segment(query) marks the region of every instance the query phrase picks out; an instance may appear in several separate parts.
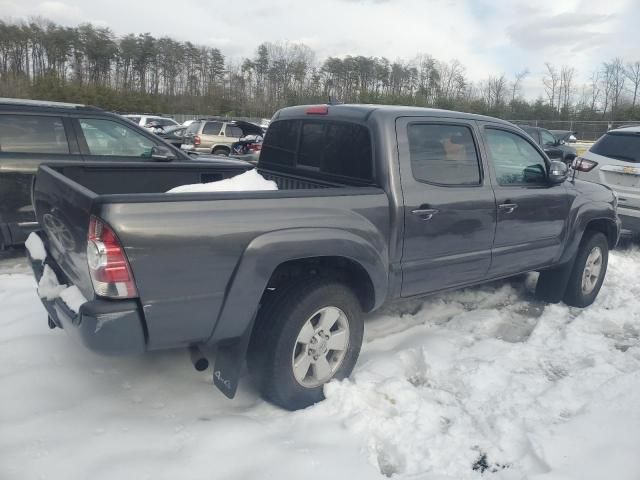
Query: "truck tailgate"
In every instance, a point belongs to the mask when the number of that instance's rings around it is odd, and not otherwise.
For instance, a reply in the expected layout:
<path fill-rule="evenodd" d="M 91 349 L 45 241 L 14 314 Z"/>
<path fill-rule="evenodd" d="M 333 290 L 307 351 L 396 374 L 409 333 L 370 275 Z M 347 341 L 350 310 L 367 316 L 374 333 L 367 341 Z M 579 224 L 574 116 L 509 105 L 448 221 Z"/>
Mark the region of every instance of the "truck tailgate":
<path fill-rule="evenodd" d="M 69 282 L 77 286 L 88 300 L 95 297 L 86 259 L 87 235 L 92 202 L 96 195 L 81 185 L 70 180 L 60 173 L 47 167 L 41 167 L 37 176 L 34 195 L 34 204 L 38 221 L 43 228 L 46 247 L 48 252 Z"/>

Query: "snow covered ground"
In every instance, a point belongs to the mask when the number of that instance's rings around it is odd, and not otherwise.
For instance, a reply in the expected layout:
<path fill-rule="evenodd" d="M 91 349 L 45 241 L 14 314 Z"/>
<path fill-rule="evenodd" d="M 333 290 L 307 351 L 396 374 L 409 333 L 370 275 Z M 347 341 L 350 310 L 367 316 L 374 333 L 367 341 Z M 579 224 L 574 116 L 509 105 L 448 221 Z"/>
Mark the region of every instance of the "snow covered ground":
<path fill-rule="evenodd" d="M 640 476 L 640 253 L 637 249 L 613 253 L 606 282 L 594 306 L 584 310 L 536 303 L 531 296 L 535 276 L 391 306 L 369 318 L 362 356 L 351 379 L 326 386 L 327 400 L 304 411 L 288 413 L 263 402 L 245 381 L 236 399 L 230 402 L 210 384 L 210 372 L 195 373 L 184 351 L 157 353 L 127 358 L 103 358 L 90 353 L 60 330 L 50 331 L 25 262 L 18 257 L 0 263 L 0 479 L 137 479 L 373 479 L 377 478 L 422 479 L 635 479 Z"/>

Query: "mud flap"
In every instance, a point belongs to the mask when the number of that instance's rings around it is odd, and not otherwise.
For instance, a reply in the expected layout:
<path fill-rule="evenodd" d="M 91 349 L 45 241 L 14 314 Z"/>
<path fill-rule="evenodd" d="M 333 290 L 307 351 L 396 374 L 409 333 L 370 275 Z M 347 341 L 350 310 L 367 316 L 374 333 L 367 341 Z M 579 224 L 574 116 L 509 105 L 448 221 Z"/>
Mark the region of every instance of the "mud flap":
<path fill-rule="evenodd" d="M 561 302 L 564 297 L 567 287 L 569 279 L 572 273 L 575 257 L 573 259 L 562 266 L 540 272 L 535 291 L 536 297 L 540 300 L 553 304 Z"/>
<path fill-rule="evenodd" d="M 235 396 L 241 373 L 246 362 L 246 356 L 251 335 L 255 319 L 255 315 L 242 336 L 229 342 L 222 343 L 218 346 L 215 361 L 213 372 L 213 383 L 224 395 L 231 399 Z"/>

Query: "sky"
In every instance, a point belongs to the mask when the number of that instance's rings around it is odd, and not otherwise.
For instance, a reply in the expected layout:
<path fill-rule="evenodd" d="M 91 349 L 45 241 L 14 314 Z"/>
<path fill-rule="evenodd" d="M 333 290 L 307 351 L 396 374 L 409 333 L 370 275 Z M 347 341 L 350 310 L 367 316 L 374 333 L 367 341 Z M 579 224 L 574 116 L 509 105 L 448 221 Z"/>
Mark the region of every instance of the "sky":
<path fill-rule="evenodd" d="M 240 2 L 225 0 L 49 0 L 0 0 L 0 13 L 2 20 L 17 20 L 40 16 L 68 26 L 88 22 L 111 28 L 117 34 L 148 32 L 155 36 L 167 35 L 177 39 L 220 48 L 228 58 L 252 56 L 261 42 L 302 42 L 316 51 L 318 61 L 330 56 L 360 55 L 409 60 L 419 54 L 428 54 L 445 61 L 456 59 L 463 63 L 470 78 L 477 81 L 503 73 L 509 78 L 527 68 L 530 73 L 524 83 L 524 93 L 528 98 L 542 94 L 541 79 L 546 61 L 558 66 L 565 64 L 575 67 L 578 81 L 585 81 L 599 64 L 618 55 L 628 61 L 640 60 L 640 0 L 313 0 L 247 0 Z"/>

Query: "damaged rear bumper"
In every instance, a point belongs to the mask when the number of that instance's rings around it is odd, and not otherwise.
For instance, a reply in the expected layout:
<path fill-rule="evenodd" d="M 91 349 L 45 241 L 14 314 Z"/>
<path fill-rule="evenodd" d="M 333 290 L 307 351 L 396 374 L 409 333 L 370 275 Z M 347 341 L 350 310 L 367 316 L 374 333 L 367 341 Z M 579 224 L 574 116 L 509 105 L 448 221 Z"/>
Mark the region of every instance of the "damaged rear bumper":
<path fill-rule="evenodd" d="M 146 351 L 146 338 L 143 320 L 137 300 L 118 300 L 96 299 L 88 301 L 82 304 L 77 313 L 70 309 L 61 298 L 50 300 L 40 298 L 49 315 L 50 322 L 63 329 L 69 334 L 75 337 L 89 349 L 97 353 L 108 355 L 119 355 L 140 353 Z M 29 255 L 31 266 L 37 281 L 42 277 L 45 263 L 51 261 L 50 257 L 44 262 L 35 260 Z"/>

